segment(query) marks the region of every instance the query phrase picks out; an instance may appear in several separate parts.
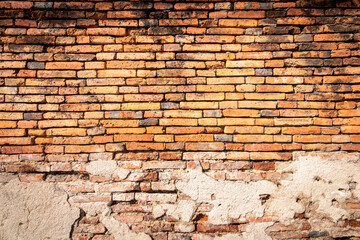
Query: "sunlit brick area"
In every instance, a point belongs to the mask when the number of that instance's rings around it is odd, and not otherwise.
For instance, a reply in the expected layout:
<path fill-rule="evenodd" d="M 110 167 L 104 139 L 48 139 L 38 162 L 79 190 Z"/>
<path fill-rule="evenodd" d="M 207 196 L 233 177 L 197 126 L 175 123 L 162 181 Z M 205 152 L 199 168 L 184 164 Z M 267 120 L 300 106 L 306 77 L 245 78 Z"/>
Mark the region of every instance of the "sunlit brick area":
<path fill-rule="evenodd" d="M 246 1 L 218 0 L 112 1 L 100 0 L 80 1 L 1 1 L 0 6 L 0 240 L 274 240 L 281 239 L 360 240 L 360 49 L 360 0 L 288 0 Z"/>

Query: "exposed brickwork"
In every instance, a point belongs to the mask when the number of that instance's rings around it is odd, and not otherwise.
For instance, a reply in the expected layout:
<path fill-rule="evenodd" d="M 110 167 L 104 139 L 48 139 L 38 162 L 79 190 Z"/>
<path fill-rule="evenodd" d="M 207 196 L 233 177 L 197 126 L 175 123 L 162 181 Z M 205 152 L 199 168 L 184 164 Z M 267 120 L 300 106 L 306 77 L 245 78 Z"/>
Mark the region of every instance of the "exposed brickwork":
<path fill-rule="evenodd" d="M 315 0 L 221 1 L 90 1 L 70 1 L 0 1 L 0 182 L 5 183 L 17 177 L 23 182 L 58 182 L 67 187 L 73 203 L 109 203 L 116 219 L 129 225 L 133 232 L 144 232 L 156 240 L 194 239 L 200 240 L 223 233 L 244 232 L 250 222 L 276 222 L 266 232 L 274 239 L 296 239 L 326 237 L 328 228 L 341 229 L 333 237 L 360 237 L 360 202 L 354 196 L 347 199 L 344 207 L 353 213 L 351 217 L 334 223 L 323 218 L 319 222 L 311 221 L 307 211 L 296 214 L 291 224 L 279 222 L 275 216 L 247 217 L 233 220 L 230 224 L 216 225 L 209 224 L 207 214 L 211 209 L 211 204 L 201 203 L 191 221 L 185 223 L 171 216 L 153 217 L 153 207 L 159 203 L 175 203 L 189 198 L 174 186 L 181 171 L 195 168 L 198 161 L 209 176 L 218 180 L 257 182 L 264 179 L 274 182 L 291 179 L 291 173 L 282 171 L 283 165 L 292 162 L 294 151 L 338 152 L 342 154 L 356 154 L 360 149 L 360 50 L 360 2 L 356 0 L 332 1 Z M 101 221 L 101 214 L 85 214 L 72 230 L 72 240 L 106 240 L 114 238 Z M 92 174 L 87 169 L 90 162 L 99 161 L 114 161 L 123 172 L 116 177 Z"/>

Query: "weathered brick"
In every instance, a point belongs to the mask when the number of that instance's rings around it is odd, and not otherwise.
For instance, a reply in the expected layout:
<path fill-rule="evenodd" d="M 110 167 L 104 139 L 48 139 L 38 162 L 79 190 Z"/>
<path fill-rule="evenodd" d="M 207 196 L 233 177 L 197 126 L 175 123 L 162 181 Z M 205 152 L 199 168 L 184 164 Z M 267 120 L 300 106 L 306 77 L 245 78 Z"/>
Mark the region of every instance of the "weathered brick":
<path fill-rule="evenodd" d="M 1 149 L 2 153 L 5 154 L 15 154 L 32 153 L 42 153 L 44 149 L 44 147 L 42 146 L 30 145 L 28 146 L 3 146 Z"/>
<path fill-rule="evenodd" d="M 123 19 L 140 18 L 144 18 L 146 17 L 146 13 L 143 11 L 108 11 L 107 14 L 107 18 L 116 18 Z"/>
<path fill-rule="evenodd" d="M 220 19 L 219 22 L 219 26 L 226 27 L 245 27 L 243 28 L 250 27 L 256 27 L 257 25 L 257 20 L 243 19 Z"/>
<path fill-rule="evenodd" d="M 229 68 L 260 68 L 264 67 L 264 61 L 256 60 L 244 60 L 242 61 L 227 61 L 226 63 L 226 67 Z"/>
<path fill-rule="evenodd" d="M 114 27 L 110 28 L 88 28 L 87 30 L 87 34 L 90 35 L 101 35 L 118 36 L 125 36 L 126 34 L 126 29 L 124 28 L 119 28 Z"/>
<path fill-rule="evenodd" d="M 234 135 L 234 142 L 273 142 L 273 136 L 269 135 Z"/>
<path fill-rule="evenodd" d="M 128 142 L 130 143 L 126 143 L 126 149 L 131 151 L 132 150 L 156 150 L 164 150 L 164 143 L 144 143 Z"/>

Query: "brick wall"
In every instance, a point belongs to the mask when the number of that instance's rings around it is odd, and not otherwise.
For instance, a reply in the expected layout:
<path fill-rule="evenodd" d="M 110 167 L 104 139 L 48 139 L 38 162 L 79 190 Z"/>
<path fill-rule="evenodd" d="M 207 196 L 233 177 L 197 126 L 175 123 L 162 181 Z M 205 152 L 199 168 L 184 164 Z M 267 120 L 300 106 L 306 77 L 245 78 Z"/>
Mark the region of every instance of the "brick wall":
<path fill-rule="evenodd" d="M 104 1 L 0 1 L 0 189 L 11 194 L 10 184 L 15 182 L 20 186 L 54 185 L 66 193 L 67 203 L 80 211 L 64 234 L 76 240 L 145 239 L 163 240 L 252 239 L 360 239 L 359 169 L 360 131 L 360 50 L 360 1 L 289 0 L 247 1 Z M 9 236 L 0 226 L 0 239 L 20 239 L 15 230 Z M 2 200 L 8 209 L 14 208 L 10 200 Z M 17 195 L 26 196 L 26 191 L 18 190 Z M 4 219 L 22 218 L 22 214 Z"/>

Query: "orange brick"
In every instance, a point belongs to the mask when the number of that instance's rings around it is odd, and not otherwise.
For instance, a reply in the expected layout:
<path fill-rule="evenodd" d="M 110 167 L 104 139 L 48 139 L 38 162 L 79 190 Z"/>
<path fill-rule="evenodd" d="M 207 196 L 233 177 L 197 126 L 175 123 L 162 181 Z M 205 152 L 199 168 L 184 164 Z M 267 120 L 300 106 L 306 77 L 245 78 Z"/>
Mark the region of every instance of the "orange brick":
<path fill-rule="evenodd" d="M 252 100 L 278 100 L 285 99 L 285 94 L 283 93 L 245 93 L 244 95 L 245 99 Z"/>
<path fill-rule="evenodd" d="M 315 23 L 315 18 L 307 17 L 288 17 L 286 18 L 278 18 L 277 20 L 277 24 L 284 25 L 311 25 Z"/>
<path fill-rule="evenodd" d="M 37 76 L 40 78 L 75 78 L 76 76 L 76 71 L 71 71 L 53 70 L 40 70 L 39 72 L 38 70 Z"/>
<path fill-rule="evenodd" d="M 160 103 L 123 103 L 121 107 L 123 111 L 124 110 L 155 110 L 160 109 Z"/>
<path fill-rule="evenodd" d="M 135 77 L 136 75 L 136 70 L 117 70 L 113 69 L 115 70 L 99 70 L 97 71 L 98 75 L 98 77 L 102 77 L 106 78 L 109 77 L 113 78 L 114 77 Z"/>
<path fill-rule="evenodd" d="M 105 152 L 105 146 L 103 145 L 67 145 L 69 146 L 65 146 L 65 152 L 68 153 L 83 153 L 100 152 Z"/>
<path fill-rule="evenodd" d="M 256 88 L 256 92 L 293 92 L 293 86 L 291 85 L 257 85 Z"/>
<path fill-rule="evenodd" d="M 108 11 L 107 14 L 107 18 L 114 18 L 123 19 L 140 18 L 144 18 L 146 17 L 146 13 L 143 11 Z"/>
<path fill-rule="evenodd" d="M 226 117 L 260 117 L 260 113 L 259 110 L 255 110 L 241 109 L 226 109 L 224 110 L 223 111 L 223 115 Z"/>
<path fill-rule="evenodd" d="M 144 68 L 145 68 L 145 61 L 107 61 L 106 66 L 108 68 L 112 68 L 127 69 Z"/>
<path fill-rule="evenodd" d="M 291 126 L 311 125 L 313 124 L 313 120 L 309 118 L 279 118 L 274 120 L 276 121 L 274 122 L 276 126 Z"/>
<path fill-rule="evenodd" d="M 331 142 L 331 136 L 327 135 L 295 135 L 294 138 L 294 142 L 301 142 L 305 143 L 318 142 L 322 143 Z"/>
<path fill-rule="evenodd" d="M 264 61 L 258 60 L 240 60 L 236 61 L 226 61 L 226 67 L 229 68 L 263 68 L 264 66 Z"/>
<path fill-rule="evenodd" d="M 17 136 L 25 136 L 26 134 L 26 130 L 24 129 L 0 129 L 0 136 L 4 137 Z"/>
<path fill-rule="evenodd" d="M 255 75 L 255 70 L 251 68 L 245 68 L 243 69 L 217 69 L 216 71 L 216 75 L 219 76 L 244 76 Z"/>
<path fill-rule="evenodd" d="M 1 152 L 4 154 L 16 154 L 33 153 L 42 153 L 44 149 L 44 147 L 42 146 L 4 146 L 1 148 Z"/>
<path fill-rule="evenodd" d="M 288 134 L 297 135 L 316 134 L 320 134 L 321 130 L 320 127 L 285 127 L 283 128 L 282 129 L 282 134 Z"/>
<path fill-rule="evenodd" d="M 282 151 L 283 149 L 281 144 L 245 144 L 245 151 L 252 151 Z"/>
<path fill-rule="evenodd" d="M 72 46 L 66 46 L 65 48 L 65 52 L 72 53 L 94 53 L 101 52 L 102 48 L 102 46 L 98 45 L 76 45 Z"/>
<path fill-rule="evenodd" d="M 174 142 L 174 136 L 172 135 L 155 135 L 154 137 L 154 141 L 157 142 Z"/>
<path fill-rule="evenodd" d="M 175 9 L 178 10 L 195 10 L 193 9 L 202 10 L 209 10 L 214 8 L 214 4 L 212 3 L 204 3 L 200 4 L 194 3 L 176 3 L 174 6 Z"/>
<path fill-rule="evenodd" d="M 257 20 L 245 19 L 220 19 L 219 22 L 219 26 L 224 27 L 245 27 L 243 28 L 252 27 L 256 27 L 258 23 Z"/>
<path fill-rule="evenodd" d="M 234 142 L 272 142 L 274 141 L 273 136 L 269 135 L 234 135 Z"/>
<path fill-rule="evenodd" d="M 164 147 L 164 143 L 144 143 L 128 142 L 130 143 L 126 143 L 126 149 L 130 151 L 133 150 L 143 150 L 141 151 L 148 150 L 164 150 L 165 146 Z"/>
<path fill-rule="evenodd" d="M 353 34 L 343 34 L 337 33 L 335 34 L 316 34 L 314 37 L 314 41 L 327 41 L 331 42 L 338 41 L 349 41 L 353 39 Z"/>
<path fill-rule="evenodd" d="M 78 62 L 47 62 L 45 66 L 47 70 L 48 69 L 83 69 L 84 67 L 84 63 Z"/>
<path fill-rule="evenodd" d="M 154 135 L 150 134 L 122 134 L 118 135 L 115 135 L 114 137 L 114 141 L 117 142 L 123 142 L 130 141 L 128 142 L 135 141 L 148 141 L 150 142 L 154 140 Z"/>
<path fill-rule="evenodd" d="M 232 11 L 228 12 L 228 17 L 231 18 L 247 18 L 245 19 L 252 18 L 264 18 L 265 16 L 265 11 Z"/>
<path fill-rule="evenodd" d="M 198 51 L 205 52 L 220 52 L 221 50 L 221 45 L 219 44 L 187 44 L 183 45 L 183 51 L 198 52 Z"/>
<path fill-rule="evenodd" d="M 198 19 L 160 19 L 159 22 L 159 26 L 197 26 L 198 24 Z"/>
<path fill-rule="evenodd" d="M 277 160 L 284 161 L 289 160 L 292 158 L 292 154 L 291 153 L 281 152 L 251 152 L 250 155 L 250 159 L 253 160 Z"/>
<path fill-rule="evenodd" d="M 221 118 L 217 120 L 218 124 L 216 124 L 220 126 L 235 125 L 253 125 L 255 124 L 255 120 L 252 118 Z"/>
<path fill-rule="evenodd" d="M 191 135 L 175 135 L 175 141 L 178 142 L 176 141 L 184 142 L 189 141 L 193 142 L 200 141 L 214 141 L 214 138 L 212 134 L 198 134 L 194 135 L 190 134 Z"/>
<path fill-rule="evenodd" d="M 60 135 L 69 136 L 86 136 L 86 129 L 78 128 L 53 128 L 55 129 L 50 129 L 46 130 L 46 134 L 49 136 L 62 136 Z"/>
<path fill-rule="evenodd" d="M 26 183 L 33 182 L 40 182 L 44 180 L 45 174 L 23 174 L 19 175 L 19 180 L 22 182 L 28 182 Z"/>
<path fill-rule="evenodd" d="M 310 110 L 292 109 L 287 109 L 285 110 L 280 110 L 280 116 L 291 117 L 311 117 L 318 116 L 318 110 Z"/>
<path fill-rule="evenodd" d="M 218 107 L 218 103 L 216 102 L 180 102 L 180 108 L 185 109 L 217 109 Z"/>
<path fill-rule="evenodd" d="M 32 141 L 31 142 L 31 138 L 23 137 L 11 138 L 13 137 L 9 137 L 5 138 L 0 138 L 0 145 L 30 145 Z"/>
<path fill-rule="evenodd" d="M 101 35 L 118 36 L 125 36 L 126 34 L 126 29 L 124 28 L 113 27 L 110 27 L 106 28 L 88 28 L 87 30 L 87 34 L 90 35 Z"/>
<path fill-rule="evenodd" d="M 185 146 L 185 150 L 192 151 L 220 151 L 224 150 L 224 143 L 216 142 L 211 143 L 203 142 L 199 142 L 197 143 L 186 143 Z"/>

